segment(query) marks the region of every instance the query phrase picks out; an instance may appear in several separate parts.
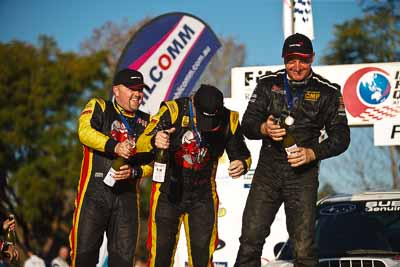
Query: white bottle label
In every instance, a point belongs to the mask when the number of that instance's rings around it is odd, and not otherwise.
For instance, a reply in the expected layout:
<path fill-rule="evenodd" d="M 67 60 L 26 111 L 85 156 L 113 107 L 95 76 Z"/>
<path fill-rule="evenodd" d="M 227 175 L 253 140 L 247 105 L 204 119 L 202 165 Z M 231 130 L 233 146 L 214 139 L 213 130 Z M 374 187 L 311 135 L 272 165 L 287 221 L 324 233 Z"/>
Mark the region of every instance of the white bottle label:
<path fill-rule="evenodd" d="M 165 178 L 166 170 L 167 166 L 168 165 L 164 163 L 154 162 L 153 175 L 152 180 L 156 182 L 164 182 Z"/>
<path fill-rule="evenodd" d="M 103 182 L 107 185 L 111 187 L 113 187 L 116 181 L 113 177 L 113 176 L 116 171 L 112 168 L 111 167 L 107 174 L 105 178 L 104 177 Z"/>
<path fill-rule="evenodd" d="M 293 149 L 297 148 L 297 145 L 295 144 L 289 147 L 285 148 L 285 150 L 287 154 L 288 155 L 292 154 Z"/>

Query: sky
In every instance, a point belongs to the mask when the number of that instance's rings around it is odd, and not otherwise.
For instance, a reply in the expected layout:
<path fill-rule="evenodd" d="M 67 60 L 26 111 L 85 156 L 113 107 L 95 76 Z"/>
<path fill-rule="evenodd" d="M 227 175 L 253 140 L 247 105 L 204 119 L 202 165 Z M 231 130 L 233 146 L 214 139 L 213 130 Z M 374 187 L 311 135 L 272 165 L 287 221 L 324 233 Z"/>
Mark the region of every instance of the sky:
<path fill-rule="evenodd" d="M 172 12 L 182 12 L 189 13 L 205 21 L 218 36 L 231 37 L 238 42 L 244 44 L 246 48 L 246 65 L 281 65 L 281 49 L 284 38 L 282 31 L 282 0 L 253 0 L 249 1 L 235 0 L 114 0 L 0 0 L 0 42 L 7 42 L 13 39 L 22 40 L 36 45 L 38 34 L 45 34 L 54 37 L 61 49 L 66 50 L 78 51 L 82 41 L 90 37 L 94 28 L 98 28 L 108 21 L 121 24 L 125 18 L 132 24 L 140 21 L 146 17 L 153 17 Z M 319 65 L 318 56 L 328 49 L 328 42 L 333 39 L 334 25 L 362 15 L 361 7 L 357 4 L 360 0 L 313 0 L 312 3 L 315 35 L 314 46 L 316 54 L 316 65 Z"/>
<path fill-rule="evenodd" d="M 237 42 L 245 45 L 246 53 L 245 66 L 268 65 L 282 65 L 281 50 L 284 39 L 282 28 L 282 0 L 200 0 L 196 1 L 188 0 L 69 0 L 0 0 L 0 42 L 8 42 L 15 39 L 37 44 L 37 39 L 40 34 L 45 34 L 54 38 L 63 51 L 79 51 L 80 45 L 84 40 L 89 38 L 95 28 L 99 28 L 105 23 L 109 21 L 120 24 L 126 19 L 130 24 L 134 24 L 142 20 L 146 17 L 153 17 L 172 12 L 182 12 L 189 13 L 205 21 L 218 36 L 231 37 Z M 334 38 L 334 26 L 348 20 L 362 16 L 362 10 L 358 4 L 361 0 L 312 0 L 315 39 L 313 41 L 316 58 L 314 65 L 320 65 L 319 57 L 329 49 L 328 45 Z M 343 168 L 345 164 L 353 164 L 350 155 L 367 155 L 367 153 L 388 153 L 379 148 L 374 147 L 370 136 L 373 128 L 369 128 L 369 134 L 363 138 L 364 145 L 360 145 L 360 133 L 352 128 L 352 142 L 349 150 L 354 151 L 322 162 L 321 173 L 321 184 L 328 182 L 333 172 L 338 177 L 345 177 L 335 180 L 339 191 L 358 191 L 348 183 L 350 174 Z M 380 170 L 388 162 L 384 162 L 374 169 Z"/>

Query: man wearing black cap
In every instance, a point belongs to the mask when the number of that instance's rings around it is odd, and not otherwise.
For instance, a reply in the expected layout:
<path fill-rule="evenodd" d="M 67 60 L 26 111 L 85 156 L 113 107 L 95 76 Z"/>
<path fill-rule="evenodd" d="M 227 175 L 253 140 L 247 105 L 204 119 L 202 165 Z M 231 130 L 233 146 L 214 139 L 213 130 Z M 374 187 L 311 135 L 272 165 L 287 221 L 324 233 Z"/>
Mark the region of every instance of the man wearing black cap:
<path fill-rule="evenodd" d="M 130 69 L 123 69 L 115 75 L 113 83 L 113 98 L 110 102 L 100 98 L 93 98 L 86 105 L 79 117 L 78 130 L 79 139 L 83 145 L 83 157 L 73 220 L 73 227 L 70 234 L 70 241 L 72 266 L 81 267 L 95 267 L 99 257 L 99 249 L 102 243 L 104 231 L 106 232 L 108 241 L 107 248 L 109 257 L 108 266 L 113 267 L 132 267 L 134 254 L 138 235 L 138 196 L 136 190 L 138 179 L 151 175 L 152 168 L 137 161 L 135 145 L 138 137 L 144 130 L 149 121 L 149 114 L 140 111 L 139 107 L 143 99 L 143 88 L 147 87 L 140 72 Z M 118 157 L 122 157 L 128 160 L 128 164 L 125 164 L 108 177 L 107 175 L 113 162 Z M 106 176 L 117 182 L 111 186 L 103 181 Z"/>
<path fill-rule="evenodd" d="M 350 134 L 339 85 L 330 82 L 312 71 L 311 65 L 314 59 L 314 53 L 312 43 L 306 36 L 296 33 L 285 40 L 282 52 L 285 68 L 274 73 L 270 72 L 261 77 L 250 99 L 242 120 L 243 134 L 250 139 L 262 139 L 262 144 L 258 163 L 254 176 L 243 215 L 242 232 L 240 239 L 240 246 L 236 260 L 235 267 L 243 266 L 247 267 L 260 266 L 260 259 L 265 239 L 270 234 L 270 227 L 280 206 L 284 202 L 288 234 L 293 244 L 294 266 L 318 266 L 314 243 L 314 231 L 318 181 L 319 164 L 321 160 L 338 155 L 346 150 L 350 141 Z M 289 147 L 283 145 L 283 141 L 287 131 L 295 138 L 295 144 Z M 320 140 L 320 132 L 323 128 L 327 131 L 328 139 Z M 284 123 L 286 128 L 281 127 Z"/>
<path fill-rule="evenodd" d="M 218 160 L 226 149 L 230 162 L 228 173 L 233 178 L 237 178 L 246 173 L 250 166 L 251 162 L 250 154 L 246 146 L 239 122 L 239 113 L 229 110 L 223 106 L 223 94 L 215 87 L 208 85 L 201 85 L 194 96 L 181 98 L 171 101 L 163 102 L 158 113 L 154 116 L 143 134 L 139 139 L 137 145 L 138 151 L 150 151 L 154 149 L 168 149 L 169 155 L 169 163 L 164 181 L 153 181 L 149 222 L 148 248 L 150 252 L 149 265 L 159 267 L 171 266 L 176 248 L 179 231 L 182 221 L 185 227 L 189 256 L 189 266 L 200 267 L 212 266 L 212 255 L 218 243 L 217 226 L 218 199 L 215 178 Z"/>

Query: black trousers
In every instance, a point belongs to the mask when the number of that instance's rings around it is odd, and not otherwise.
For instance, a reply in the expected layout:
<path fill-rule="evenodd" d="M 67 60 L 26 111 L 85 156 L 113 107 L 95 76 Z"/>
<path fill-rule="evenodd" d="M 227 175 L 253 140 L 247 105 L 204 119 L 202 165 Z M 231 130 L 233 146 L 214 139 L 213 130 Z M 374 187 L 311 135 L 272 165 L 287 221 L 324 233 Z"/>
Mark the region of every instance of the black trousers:
<path fill-rule="evenodd" d="M 99 250 L 103 240 L 104 232 L 106 232 L 107 237 L 108 267 L 132 267 L 138 234 L 138 197 L 136 193 L 136 184 L 131 181 L 121 182 L 116 183 L 112 189 L 102 182 L 102 179 L 92 178 L 87 187 L 87 191 L 78 192 L 80 203 L 76 203 L 77 206 L 75 210 L 73 228 L 70 235 L 72 258 L 72 267 L 95 267 L 98 261 L 99 255 Z"/>
<path fill-rule="evenodd" d="M 242 222 L 242 231 L 240 239 L 240 245 L 236 260 L 235 267 L 257 267 L 261 266 L 261 256 L 266 237 L 270 234 L 270 227 L 281 204 L 284 203 L 286 218 L 286 224 L 289 236 L 293 243 L 294 267 L 313 267 L 318 265 L 314 241 L 315 216 L 318 186 L 318 163 L 298 168 L 293 168 L 284 160 L 279 161 L 266 158 L 265 159 L 261 153 L 259 162 L 254 175 L 253 180 L 244 211 Z"/>
<path fill-rule="evenodd" d="M 184 193 L 184 197 L 181 203 L 176 205 L 169 201 L 166 193 L 159 191 L 160 184 L 153 182 L 153 186 L 149 222 L 149 230 L 147 243 L 150 253 L 148 264 L 153 267 L 172 267 L 179 236 L 180 228 L 184 224 L 188 251 L 188 265 L 195 267 L 203 267 L 212 266 L 212 256 L 216 248 L 218 240 L 217 227 L 218 197 L 214 189 L 203 194 L 201 198 L 191 198 L 190 192 Z"/>

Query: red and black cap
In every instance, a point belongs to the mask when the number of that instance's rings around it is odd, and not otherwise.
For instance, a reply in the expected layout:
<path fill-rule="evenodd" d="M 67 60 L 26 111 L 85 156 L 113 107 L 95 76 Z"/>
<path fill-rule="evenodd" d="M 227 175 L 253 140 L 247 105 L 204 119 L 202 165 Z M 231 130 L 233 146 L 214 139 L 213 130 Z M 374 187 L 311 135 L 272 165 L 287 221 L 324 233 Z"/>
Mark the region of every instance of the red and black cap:
<path fill-rule="evenodd" d="M 144 82 L 143 76 L 142 73 L 136 70 L 130 69 L 122 69 L 116 74 L 113 81 L 113 85 L 116 86 L 121 84 L 133 90 L 140 90 L 144 88 L 148 89 L 149 88 Z"/>
<path fill-rule="evenodd" d="M 314 55 L 313 47 L 311 41 L 308 37 L 304 35 L 299 33 L 296 33 L 286 38 L 282 50 L 282 56 L 285 60 L 285 62 L 290 58 L 294 57 L 298 57 L 306 59 L 311 59 Z"/>
<path fill-rule="evenodd" d="M 196 109 L 196 114 L 197 126 L 199 130 L 206 131 L 211 131 L 219 127 L 222 120 L 223 108 L 223 95 L 221 91 L 214 86 L 202 84 L 195 94 L 194 97 L 194 105 Z"/>

